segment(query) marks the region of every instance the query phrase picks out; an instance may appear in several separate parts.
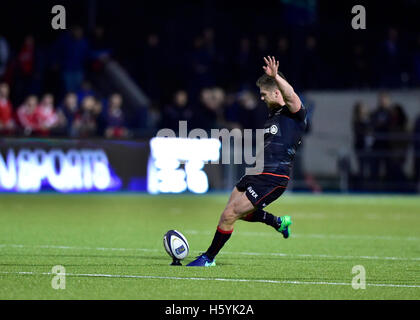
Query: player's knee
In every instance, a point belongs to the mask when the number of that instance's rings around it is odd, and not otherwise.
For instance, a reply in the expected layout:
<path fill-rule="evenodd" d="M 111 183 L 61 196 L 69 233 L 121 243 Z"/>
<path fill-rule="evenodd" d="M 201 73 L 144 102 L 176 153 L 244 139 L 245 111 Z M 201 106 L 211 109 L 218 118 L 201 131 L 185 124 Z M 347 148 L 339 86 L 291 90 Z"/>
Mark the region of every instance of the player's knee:
<path fill-rule="evenodd" d="M 238 218 L 238 216 L 233 207 L 234 206 L 229 206 L 227 207 L 226 207 L 222 214 L 220 219 L 220 223 L 225 224 L 233 224 Z"/>

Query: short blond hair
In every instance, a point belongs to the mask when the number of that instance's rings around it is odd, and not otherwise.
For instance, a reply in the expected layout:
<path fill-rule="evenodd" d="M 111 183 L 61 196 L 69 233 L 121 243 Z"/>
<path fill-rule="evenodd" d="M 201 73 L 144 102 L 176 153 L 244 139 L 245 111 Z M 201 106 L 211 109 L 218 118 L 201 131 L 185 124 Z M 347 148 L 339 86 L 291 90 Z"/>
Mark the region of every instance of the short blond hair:
<path fill-rule="evenodd" d="M 264 88 L 267 89 L 272 90 L 277 88 L 277 84 L 274 78 L 271 77 L 266 74 L 264 74 L 256 81 L 256 85 L 260 88 Z M 280 76 L 281 77 L 286 80 L 284 76 L 280 71 L 279 73 L 278 73 Z"/>

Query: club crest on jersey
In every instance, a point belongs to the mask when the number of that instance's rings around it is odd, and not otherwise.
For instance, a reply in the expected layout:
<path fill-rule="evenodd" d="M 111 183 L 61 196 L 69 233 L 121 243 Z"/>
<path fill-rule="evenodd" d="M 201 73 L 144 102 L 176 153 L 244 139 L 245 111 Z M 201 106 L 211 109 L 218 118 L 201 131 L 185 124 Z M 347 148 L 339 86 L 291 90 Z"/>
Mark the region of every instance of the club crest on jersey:
<path fill-rule="evenodd" d="M 272 125 L 270 128 L 266 128 L 264 129 L 264 133 L 268 133 L 275 134 L 278 132 L 278 127 L 276 125 Z"/>
<path fill-rule="evenodd" d="M 269 129 L 270 133 L 272 134 L 276 134 L 278 131 L 278 127 L 276 125 L 272 125 Z"/>

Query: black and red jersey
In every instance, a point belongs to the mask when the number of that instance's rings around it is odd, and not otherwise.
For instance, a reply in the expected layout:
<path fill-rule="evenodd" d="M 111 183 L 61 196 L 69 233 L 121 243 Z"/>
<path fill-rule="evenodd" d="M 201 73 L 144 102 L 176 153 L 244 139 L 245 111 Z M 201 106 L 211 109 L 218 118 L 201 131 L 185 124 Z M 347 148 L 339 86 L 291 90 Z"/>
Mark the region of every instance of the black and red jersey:
<path fill-rule="evenodd" d="M 292 114 L 286 105 L 284 105 L 270 110 L 268 119 L 264 126 L 264 169 L 262 173 L 283 176 L 289 176 L 293 160 L 306 129 L 307 125 L 307 113 L 305 108 L 302 104 L 300 110 Z"/>

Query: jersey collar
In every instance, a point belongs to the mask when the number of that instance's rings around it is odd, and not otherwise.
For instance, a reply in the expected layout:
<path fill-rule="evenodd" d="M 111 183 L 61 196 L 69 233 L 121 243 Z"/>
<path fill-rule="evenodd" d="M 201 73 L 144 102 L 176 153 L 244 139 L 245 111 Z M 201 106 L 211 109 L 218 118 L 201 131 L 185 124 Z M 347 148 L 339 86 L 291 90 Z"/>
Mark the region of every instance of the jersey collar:
<path fill-rule="evenodd" d="M 281 106 L 280 104 L 279 106 L 273 107 L 275 108 L 270 108 L 269 112 L 269 116 L 270 118 L 274 116 L 275 115 L 281 114 L 286 106 L 286 105 Z"/>

